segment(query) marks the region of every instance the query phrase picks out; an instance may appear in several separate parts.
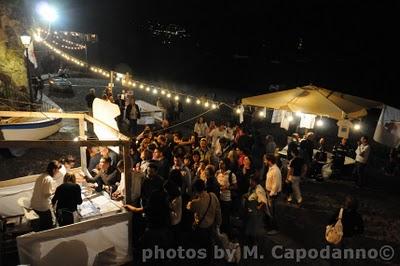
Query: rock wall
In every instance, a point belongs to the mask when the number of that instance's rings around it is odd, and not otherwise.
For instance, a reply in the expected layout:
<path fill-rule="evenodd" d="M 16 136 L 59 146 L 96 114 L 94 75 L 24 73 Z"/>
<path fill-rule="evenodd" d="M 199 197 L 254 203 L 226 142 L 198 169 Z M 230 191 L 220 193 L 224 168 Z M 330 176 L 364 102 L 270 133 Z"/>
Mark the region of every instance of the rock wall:
<path fill-rule="evenodd" d="M 0 87 L 4 87 L 4 85 L 14 87 L 27 87 L 27 76 L 24 58 L 24 48 L 20 40 L 20 35 L 25 32 L 27 32 L 26 14 L 24 14 L 24 3 L 20 0 L 1 0 L 0 3 Z"/>

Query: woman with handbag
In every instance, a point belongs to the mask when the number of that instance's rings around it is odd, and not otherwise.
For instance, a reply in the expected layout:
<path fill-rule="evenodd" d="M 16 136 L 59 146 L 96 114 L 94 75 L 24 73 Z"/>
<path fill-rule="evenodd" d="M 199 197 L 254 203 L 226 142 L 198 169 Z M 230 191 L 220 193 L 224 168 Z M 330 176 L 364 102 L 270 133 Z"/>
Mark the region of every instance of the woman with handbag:
<path fill-rule="evenodd" d="M 195 248 L 200 249 L 206 249 L 208 259 L 211 259 L 213 240 L 214 235 L 215 237 L 216 228 L 220 226 L 222 221 L 221 210 L 218 198 L 214 193 L 210 192 L 210 193 L 205 190 L 205 183 L 202 179 L 197 179 L 194 183 L 192 188 L 195 196 L 195 198 L 187 204 L 187 209 L 191 211 L 194 215 L 193 232 L 193 238 L 196 244 Z"/>

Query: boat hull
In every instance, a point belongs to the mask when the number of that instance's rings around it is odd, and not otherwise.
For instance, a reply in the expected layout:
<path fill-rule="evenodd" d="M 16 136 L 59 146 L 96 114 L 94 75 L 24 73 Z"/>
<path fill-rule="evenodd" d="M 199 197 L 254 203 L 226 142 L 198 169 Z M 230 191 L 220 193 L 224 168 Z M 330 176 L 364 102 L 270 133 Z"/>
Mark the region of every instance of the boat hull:
<path fill-rule="evenodd" d="M 56 119 L 51 119 L 37 120 L 37 121 L 6 124 L 0 125 L 0 129 L 5 140 L 38 140 L 43 139 L 59 131 L 62 125 L 61 123 L 62 119 L 60 117 Z M 27 149 L 23 148 L 9 148 L 11 154 L 18 157 L 23 155 Z"/>

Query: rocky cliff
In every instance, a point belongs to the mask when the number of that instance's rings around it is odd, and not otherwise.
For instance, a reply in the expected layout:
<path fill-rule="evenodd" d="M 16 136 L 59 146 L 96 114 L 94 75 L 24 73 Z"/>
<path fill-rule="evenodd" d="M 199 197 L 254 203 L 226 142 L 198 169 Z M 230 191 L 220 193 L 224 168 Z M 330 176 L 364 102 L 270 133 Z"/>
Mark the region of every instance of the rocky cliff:
<path fill-rule="evenodd" d="M 20 35 L 25 32 L 27 32 L 26 14 L 24 14 L 23 1 L 19 0 L 1 0 L 0 3 L 0 90 L 6 88 L 16 88 L 27 87 L 27 77 L 24 59 L 24 48 L 20 41 Z"/>

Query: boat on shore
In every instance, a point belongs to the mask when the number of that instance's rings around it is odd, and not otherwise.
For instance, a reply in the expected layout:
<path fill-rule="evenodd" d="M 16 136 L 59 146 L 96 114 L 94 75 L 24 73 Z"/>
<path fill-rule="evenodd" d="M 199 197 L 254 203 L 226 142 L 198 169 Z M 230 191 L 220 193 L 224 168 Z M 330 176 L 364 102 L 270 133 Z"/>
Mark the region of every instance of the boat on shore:
<path fill-rule="evenodd" d="M 0 118 L 0 130 L 3 140 L 38 140 L 46 138 L 54 134 L 59 131 L 62 125 L 62 118 L 50 118 L 44 116 L 43 118 L 27 117 L 10 117 Z M 42 105 L 39 111 L 48 112 L 62 112 L 62 109 L 45 95 L 43 95 Z M 9 148 L 11 154 L 17 157 L 21 156 L 25 153 L 27 149 L 23 148 Z"/>

